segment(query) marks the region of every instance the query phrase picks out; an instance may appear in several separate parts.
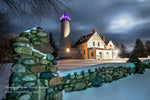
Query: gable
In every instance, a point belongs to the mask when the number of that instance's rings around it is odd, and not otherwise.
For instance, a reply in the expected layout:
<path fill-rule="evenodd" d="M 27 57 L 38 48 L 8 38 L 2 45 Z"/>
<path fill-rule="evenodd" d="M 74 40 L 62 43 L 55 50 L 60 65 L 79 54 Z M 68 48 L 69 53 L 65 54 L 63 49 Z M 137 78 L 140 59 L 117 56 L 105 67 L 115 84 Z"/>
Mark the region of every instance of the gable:
<path fill-rule="evenodd" d="M 114 49 L 115 46 L 114 45 L 112 41 L 111 40 L 106 42 L 107 49 Z"/>
<path fill-rule="evenodd" d="M 97 32 L 95 32 L 92 36 L 87 42 L 88 48 L 93 47 L 97 47 L 104 48 L 105 43 L 104 42 L 101 38 Z M 95 46 L 93 46 L 93 42 L 95 42 Z M 98 45 L 99 42 L 99 47 Z"/>

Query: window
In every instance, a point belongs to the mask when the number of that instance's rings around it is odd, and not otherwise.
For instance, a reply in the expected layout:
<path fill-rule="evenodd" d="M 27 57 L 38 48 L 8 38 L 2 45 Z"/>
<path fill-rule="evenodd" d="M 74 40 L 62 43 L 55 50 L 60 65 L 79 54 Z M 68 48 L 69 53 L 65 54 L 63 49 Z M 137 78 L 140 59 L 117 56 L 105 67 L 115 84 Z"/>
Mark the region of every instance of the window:
<path fill-rule="evenodd" d="M 85 56 L 85 49 L 83 52 Z"/>
<path fill-rule="evenodd" d="M 93 56 L 94 55 L 92 51 L 91 56 Z"/>
<path fill-rule="evenodd" d="M 100 46 L 100 43 L 98 41 L 98 46 Z"/>
<path fill-rule="evenodd" d="M 95 42 L 93 42 L 93 46 L 95 46 Z"/>
<path fill-rule="evenodd" d="M 79 54 L 81 54 L 81 50 L 79 48 Z"/>

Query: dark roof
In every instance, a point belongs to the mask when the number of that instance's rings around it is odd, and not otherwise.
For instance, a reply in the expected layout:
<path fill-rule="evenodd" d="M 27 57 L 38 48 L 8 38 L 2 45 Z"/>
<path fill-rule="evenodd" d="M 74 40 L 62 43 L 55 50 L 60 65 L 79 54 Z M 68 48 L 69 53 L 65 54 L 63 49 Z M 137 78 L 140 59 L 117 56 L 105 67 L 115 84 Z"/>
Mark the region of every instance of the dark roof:
<path fill-rule="evenodd" d="M 106 49 L 97 47 L 93 47 L 88 49 L 93 49 L 104 50 L 108 50 Z"/>
<path fill-rule="evenodd" d="M 74 44 L 76 45 L 81 44 L 88 41 L 93 35 L 95 33 L 90 33 L 90 34 L 79 37 L 81 38 Z"/>

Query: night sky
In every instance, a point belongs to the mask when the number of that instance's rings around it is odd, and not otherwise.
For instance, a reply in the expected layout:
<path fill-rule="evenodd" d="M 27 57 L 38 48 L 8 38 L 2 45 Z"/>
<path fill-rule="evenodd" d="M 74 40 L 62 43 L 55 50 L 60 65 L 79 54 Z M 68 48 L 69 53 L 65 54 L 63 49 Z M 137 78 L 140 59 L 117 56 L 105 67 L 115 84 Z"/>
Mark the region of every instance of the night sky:
<path fill-rule="evenodd" d="M 92 29 L 97 29 L 97 30 L 100 35 L 100 36 L 105 35 L 107 41 L 108 40 L 112 40 L 114 43 L 119 42 L 117 43 L 122 43 L 126 45 L 128 51 L 131 51 L 134 46 L 136 38 L 140 38 L 144 43 L 146 40 L 150 40 L 150 0 L 72 0 L 69 2 L 65 4 L 70 8 L 70 12 L 69 10 L 66 11 L 67 13 L 71 18 L 70 27 L 71 25 L 71 43 L 73 44 L 78 40 L 80 36 L 88 34 L 92 32 Z M 52 32 L 56 43 L 59 47 L 60 36 L 61 24 L 59 20 L 61 16 L 61 14 L 52 13 L 51 16 L 43 17 L 39 23 L 34 24 L 36 23 L 31 22 L 28 20 L 26 20 L 26 23 L 22 23 L 17 21 L 12 18 L 11 23 L 11 27 L 10 29 L 12 32 L 19 33 L 27 29 L 40 26 L 41 27 L 48 33 Z"/>

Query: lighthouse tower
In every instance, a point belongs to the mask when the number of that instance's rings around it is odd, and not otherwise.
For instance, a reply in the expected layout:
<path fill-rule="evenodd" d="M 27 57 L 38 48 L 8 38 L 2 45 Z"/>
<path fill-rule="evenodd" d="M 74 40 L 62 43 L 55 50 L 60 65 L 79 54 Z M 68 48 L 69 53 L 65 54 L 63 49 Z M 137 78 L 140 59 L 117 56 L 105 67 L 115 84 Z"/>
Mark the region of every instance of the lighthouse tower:
<path fill-rule="evenodd" d="M 70 35 L 70 20 L 71 20 L 69 16 L 67 14 L 63 14 L 60 18 L 61 24 L 61 32 L 60 47 L 59 54 L 61 58 L 70 58 L 71 56 L 71 52 L 70 54 L 71 50 L 70 52 L 71 48 Z"/>

